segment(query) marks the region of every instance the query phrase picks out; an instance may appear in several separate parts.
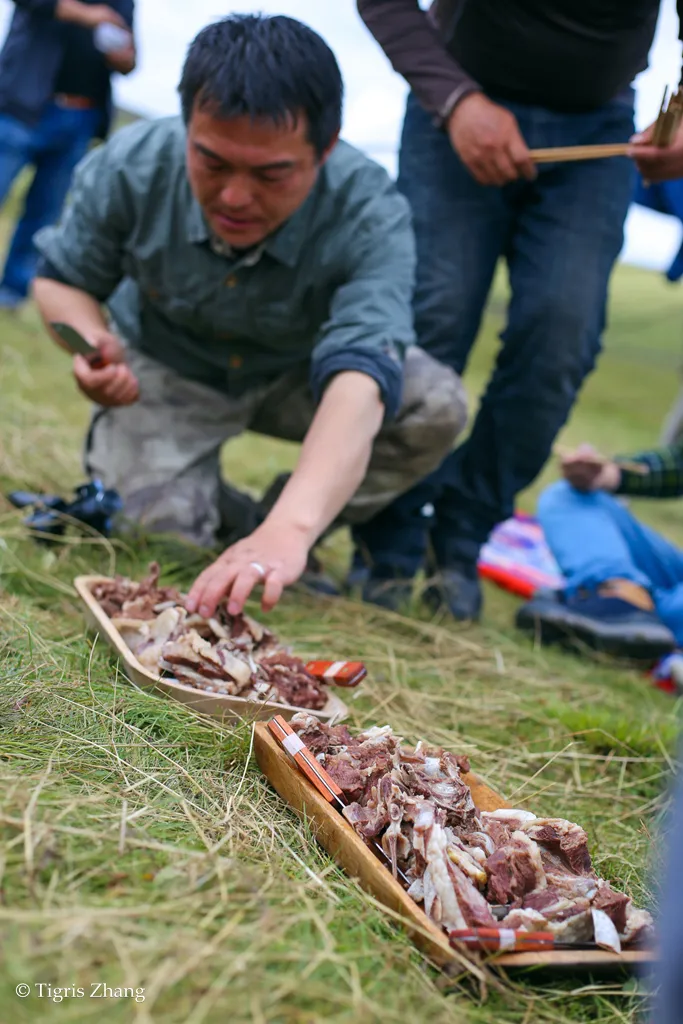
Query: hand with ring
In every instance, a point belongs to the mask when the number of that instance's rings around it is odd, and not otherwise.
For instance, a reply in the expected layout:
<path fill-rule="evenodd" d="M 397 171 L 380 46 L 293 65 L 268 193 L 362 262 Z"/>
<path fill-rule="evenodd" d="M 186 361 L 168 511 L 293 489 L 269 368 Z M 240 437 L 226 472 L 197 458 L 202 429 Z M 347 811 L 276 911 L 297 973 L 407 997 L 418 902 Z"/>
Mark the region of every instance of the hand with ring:
<path fill-rule="evenodd" d="M 312 542 L 311 537 L 298 528 L 272 524 L 267 520 L 248 537 L 231 546 L 197 578 L 187 597 L 186 606 L 190 613 L 197 612 L 205 618 L 212 617 L 222 597 L 229 596 L 228 611 L 231 615 L 239 614 L 252 591 L 258 584 L 263 586 L 261 606 L 264 612 L 271 610 L 278 602 L 285 587 L 297 581 L 306 567 L 308 552 Z"/>

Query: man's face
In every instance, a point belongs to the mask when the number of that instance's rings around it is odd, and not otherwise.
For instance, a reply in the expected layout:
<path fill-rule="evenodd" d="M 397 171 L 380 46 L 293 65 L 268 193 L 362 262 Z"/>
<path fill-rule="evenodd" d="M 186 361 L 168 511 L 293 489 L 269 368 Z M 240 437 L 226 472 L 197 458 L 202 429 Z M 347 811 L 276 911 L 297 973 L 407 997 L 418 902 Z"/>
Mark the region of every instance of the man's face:
<path fill-rule="evenodd" d="M 226 120 L 195 106 L 188 127 L 187 166 L 191 187 L 213 232 L 235 248 L 247 248 L 259 243 L 278 228 L 302 205 L 315 183 L 321 162 L 307 137 L 307 123 L 302 115 L 295 125 L 291 122 L 278 125 L 268 121 L 253 121 L 247 116 Z"/>

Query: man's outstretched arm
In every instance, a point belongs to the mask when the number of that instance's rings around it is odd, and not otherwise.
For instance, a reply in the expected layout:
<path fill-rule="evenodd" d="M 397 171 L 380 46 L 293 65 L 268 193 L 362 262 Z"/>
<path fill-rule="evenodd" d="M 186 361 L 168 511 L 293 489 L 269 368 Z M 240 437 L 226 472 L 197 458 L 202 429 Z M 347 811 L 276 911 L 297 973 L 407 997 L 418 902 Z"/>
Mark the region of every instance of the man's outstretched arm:
<path fill-rule="evenodd" d="M 384 419 L 394 417 L 401 403 L 403 352 L 414 340 L 411 304 L 415 258 L 409 206 L 378 167 L 374 176 L 368 172 L 367 199 L 346 227 L 350 237 L 344 270 L 345 279 L 332 298 L 329 317 L 313 351 L 310 374 L 312 390 L 319 403 L 303 444 L 299 462 L 280 498 L 262 525 L 251 535 L 229 549 L 199 577 L 189 593 L 189 607 L 211 615 L 222 596 L 230 595 L 230 614 L 239 612 L 255 585 L 264 581 L 263 608 L 267 611 L 276 604 L 284 587 L 296 581 L 304 570 L 310 548 L 355 493 L 365 477 L 375 437 Z"/>
<path fill-rule="evenodd" d="M 381 425 L 384 411 L 378 384 L 364 373 L 350 371 L 338 374 L 327 386 L 303 444 L 298 464 L 277 502 L 264 522 L 248 537 L 229 548 L 197 579 L 188 596 L 187 608 L 209 618 L 222 597 L 229 593 L 229 614 L 238 614 L 255 586 L 264 582 L 262 608 L 268 611 L 277 603 L 285 587 L 295 582 L 304 570 L 310 548 L 351 498 L 363 481 L 371 454 L 373 441 Z"/>

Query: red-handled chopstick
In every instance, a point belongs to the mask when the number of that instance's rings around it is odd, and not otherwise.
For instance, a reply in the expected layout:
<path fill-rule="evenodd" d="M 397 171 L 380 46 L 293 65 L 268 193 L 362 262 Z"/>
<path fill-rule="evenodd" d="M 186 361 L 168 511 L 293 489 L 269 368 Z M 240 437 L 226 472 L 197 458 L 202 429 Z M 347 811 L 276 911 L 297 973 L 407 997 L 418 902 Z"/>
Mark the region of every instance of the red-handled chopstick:
<path fill-rule="evenodd" d="M 320 682 L 333 684 L 342 687 L 353 687 L 359 684 L 367 675 L 367 670 L 363 662 L 353 661 L 311 661 L 306 666 L 306 670 Z"/>
<path fill-rule="evenodd" d="M 503 928 L 471 928 L 461 930 L 457 929 L 449 931 L 449 939 L 452 945 L 462 944 L 478 950 L 490 952 L 531 952 L 556 949 L 555 936 L 550 932 L 527 932 Z"/>
<path fill-rule="evenodd" d="M 282 716 L 277 716 L 268 722 L 268 728 L 294 760 L 299 768 L 327 801 L 335 806 L 341 813 L 348 803 L 340 788 Z M 369 841 L 374 849 L 389 866 L 393 873 L 391 859 L 378 840 L 374 839 Z M 400 868 L 396 868 L 397 878 L 408 888 L 411 882 Z"/>

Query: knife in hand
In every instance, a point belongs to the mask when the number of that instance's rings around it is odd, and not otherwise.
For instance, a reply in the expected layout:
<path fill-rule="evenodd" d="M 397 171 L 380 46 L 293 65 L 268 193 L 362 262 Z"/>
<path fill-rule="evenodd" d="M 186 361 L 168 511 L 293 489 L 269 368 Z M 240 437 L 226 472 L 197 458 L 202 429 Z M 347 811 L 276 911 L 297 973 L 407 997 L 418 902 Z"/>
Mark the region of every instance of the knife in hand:
<path fill-rule="evenodd" d="M 68 324 L 57 322 L 51 322 L 50 326 L 66 345 L 71 353 L 82 355 L 93 369 L 101 369 L 108 365 L 99 350 L 85 339 L 81 334 Z"/>

